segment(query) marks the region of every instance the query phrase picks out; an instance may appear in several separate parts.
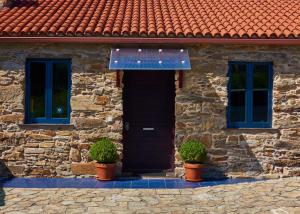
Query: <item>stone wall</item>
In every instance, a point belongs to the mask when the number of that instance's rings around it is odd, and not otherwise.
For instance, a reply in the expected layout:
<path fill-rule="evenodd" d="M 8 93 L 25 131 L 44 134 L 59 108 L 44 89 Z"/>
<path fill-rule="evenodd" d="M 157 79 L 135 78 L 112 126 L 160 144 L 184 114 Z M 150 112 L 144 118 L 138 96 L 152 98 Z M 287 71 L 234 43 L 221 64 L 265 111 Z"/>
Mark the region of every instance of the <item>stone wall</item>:
<path fill-rule="evenodd" d="M 300 47 L 264 46 L 228 46 L 222 46 L 202 45 L 189 48 L 193 71 L 185 73 L 183 89 L 177 89 L 176 104 L 176 142 L 177 150 L 181 143 L 187 139 L 198 139 L 204 142 L 209 152 L 209 160 L 210 166 L 208 176 L 222 175 L 243 177 L 263 175 L 268 176 L 291 176 L 300 175 Z M 228 61 L 240 61 L 273 62 L 274 66 L 273 101 L 273 123 L 271 129 L 226 129 L 227 79 Z M 180 175 L 183 171 L 181 161 L 177 157 L 176 166 L 176 173 Z"/>
<path fill-rule="evenodd" d="M 200 46 L 188 46 L 193 70 L 184 74 L 184 87 L 176 90 L 176 149 L 187 139 L 199 139 L 205 144 L 209 151 L 208 176 L 256 176 L 263 175 L 286 176 L 300 175 L 300 47 L 260 46 L 246 46 L 198 45 Z M 90 145 L 97 139 L 101 137 L 108 137 L 114 140 L 122 155 L 122 88 L 116 87 L 116 73 L 107 71 L 110 47 L 96 44 L 29 44 L 25 45 L 9 44 L 0 44 L 0 155 L 1 165 L 6 165 L 12 173 L 18 176 L 71 176 L 83 174 L 93 174 L 93 166 L 89 163 L 88 152 Z M 24 125 L 24 92 L 25 62 L 26 58 L 72 58 L 72 68 L 71 125 L 50 126 L 36 125 Z M 270 61 L 274 62 L 273 119 L 272 129 L 226 129 L 227 83 L 228 61 L 240 61 Z M 183 173 L 182 162 L 176 152 L 175 174 L 179 177 Z"/>
<path fill-rule="evenodd" d="M 122 130 L 122 97 L 121 88 L 116 87 L 115 72 L 109 72 L 107 67 L 109 58 L 108 59 L 110 48 L 99 45 L 48 45 L 44 44 L 34 45 L 1 45 L 0 52 L 0 145 L 0 156 L 12 173 L 18 176 L 71 176 L 75 173 L 80 173 L 82 169 L 91 171 L 92 167 L 88 165 L 77 165 L 74 163 L 83 162 L 89 162 L 88 155 L 90 144 L 100 137 L 108 137 L 113 139 L 117 144 L 120 152 L 123 149 L 120 143 Z M 71 125 L 52 126 L 32 125 L 23 125 L 24 117 L 24 102 L 25 62 L 26 58 L 68 58 L 72 59 L 72 68 Z"/>

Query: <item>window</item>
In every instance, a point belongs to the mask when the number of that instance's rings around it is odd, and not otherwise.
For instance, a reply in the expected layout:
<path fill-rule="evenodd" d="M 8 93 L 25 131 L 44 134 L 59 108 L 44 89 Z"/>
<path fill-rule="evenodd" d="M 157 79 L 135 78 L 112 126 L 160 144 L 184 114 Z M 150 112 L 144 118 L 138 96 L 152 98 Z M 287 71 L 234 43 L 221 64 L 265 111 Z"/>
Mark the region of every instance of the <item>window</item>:
<path fill-rule="evenodd" d="M 26 123 L 38 123 L 61 124 L 69 123 L 70 107 L 71 66 L 71 60 L 28 60 L 26 64 Z"/>
<path fill-rule="evenodd" d="M 253 63 L 231 62 L 229 64 L 229 75 L 228 96 L 229 105 L 227 115 L 228 127 L 235 128 L 270 128 L 272 123 L 272 78 L 272 63 Z"/>

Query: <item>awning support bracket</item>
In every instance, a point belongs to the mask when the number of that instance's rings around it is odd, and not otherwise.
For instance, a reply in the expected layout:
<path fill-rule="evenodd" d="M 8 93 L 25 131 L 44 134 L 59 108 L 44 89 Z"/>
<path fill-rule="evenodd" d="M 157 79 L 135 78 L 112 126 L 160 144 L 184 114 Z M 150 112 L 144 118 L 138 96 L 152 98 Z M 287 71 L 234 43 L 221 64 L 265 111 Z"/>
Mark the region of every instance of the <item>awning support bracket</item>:
<path fill-rule="evenodd" d="M 116 73 L 116 87 L 119 87 L 117 88 L 121 87 L 121 75 L 119 70 L 117 70 Z"/>
<path fill-rule="evenodd" d="M 182 70 L 180 70 L 178 74 L 179 76 L 178 75 L 178 80 L 179 82 L 178 87 L 181 88 L 183 87 L 183 82 L 184 74 Z"/>

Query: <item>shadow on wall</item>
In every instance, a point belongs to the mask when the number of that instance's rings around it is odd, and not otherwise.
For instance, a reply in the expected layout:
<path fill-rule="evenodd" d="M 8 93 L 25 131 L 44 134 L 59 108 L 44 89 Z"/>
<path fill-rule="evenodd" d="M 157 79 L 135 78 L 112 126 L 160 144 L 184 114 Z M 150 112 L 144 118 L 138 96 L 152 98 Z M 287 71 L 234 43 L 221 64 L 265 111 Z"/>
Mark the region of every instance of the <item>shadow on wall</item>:
<path fill-rule="evenodd" d="M 261 165 L 256 156 L 253 152 L 251 146 L 251 141 L 246 139 L 247 134 L 252 136 L 257 134 L 261 134 L 261 131 L 250 130 L 246 133 L 238 133 L 243 131 L 233 130 L 232 131 L 228 130 L 226 133 L 227 137 L 226 142 L 224 142 L 226 146 L 228 159 L 228 165 L 226 171 L 230 173 L 231 175 L 235 176 L 239 176 L 254 177 L 259 175 L 263 173 L 264 171 Z"/>
<path fill-rule="evenodd" d="M 208 162 L 205 168 L 204 167 L 203 179 L 208 181 L 211 180 L 222 180 L 227 179 L 227 177 L 224 171 L 218 166 L 211 162 Z"/>
<path fill-rule="evenodd" d="M 4 179 L 7 181 L 7 179 L 12 179 L 13 177 L 12 173 L 10 171 L 5 164 L 3 160 L 0 160 L 0 206 L 4 206 L 5 204 L 5 192 L 3 188 L 3 183 L 5 182 Z"/>
<path fill-rule="evenodd" d="M 227 79 L 226 72 L 218 73 L 214 74 L 205 72 L 207 68 L 199 68 L 199 70 L 190 72 L 185 77 L 185 83 L 183 88 L 177 91 L 176 96 L 176 136 L 177 148 L 183 142 L 189 139 L 194 139 L 203 142 L 208 151 L 209 158 L 205 175 L 205 179 L 209 180 L 222 179 L 229 177 L 253 177 L 258 176 L 264 172 L 260 163 L 253 151 L 257 145 L 252 145 L 252 137 L 258 134 L 262 134 L 260 130 L 228 129 L 226 123 L 227 101 Z M 263 141 L 268 140 L 267 135 Z"/>
<path fill-rule="evenodd" d="M 224 179 L 228 177 L 254 177 L 258 176 L 264 172 L 262 167 L 256 156 L 253 152 L 246 139 L 244 135 L 231 135 L 237 133 L 230 133 L 224 132 L 227 137 L 218 143 L 222 144 L 222 148 L 218 147 L 217 143 L 213 143 L 212 147 L 208 149 L 209 155 L 208 166 L 205 175 L 205 179 L 209 180 L 213 180 Z"/>

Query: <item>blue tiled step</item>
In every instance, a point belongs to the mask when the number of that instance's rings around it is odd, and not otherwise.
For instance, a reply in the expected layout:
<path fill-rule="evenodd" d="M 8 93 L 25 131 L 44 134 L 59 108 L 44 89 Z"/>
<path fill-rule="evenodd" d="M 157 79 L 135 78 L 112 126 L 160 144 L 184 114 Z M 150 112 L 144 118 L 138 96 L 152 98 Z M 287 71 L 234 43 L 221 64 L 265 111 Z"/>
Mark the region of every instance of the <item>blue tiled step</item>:
<path fill-rule="evenodd" d="M 180 179 L 127 179 L 121 178 L 117 180 L 113 181 L 99 181 L 93 178 L 19 178 L 5 179 L 1 178 L 0 181 L 0 185 L 5 188 L 69 188 L 120 188 L 143 189 L 173 189 L 194 188 L 212 186 L 221 185 L 242 183 L 247 182 L 254 182 L 259 180 L 253 179 L 231 179 L 215 181 L 193 182 L 188 182 L 184 180 Z"/>

